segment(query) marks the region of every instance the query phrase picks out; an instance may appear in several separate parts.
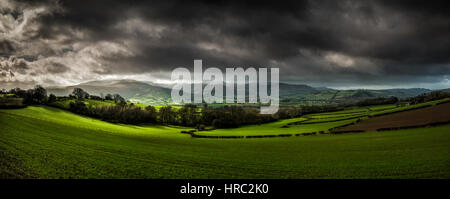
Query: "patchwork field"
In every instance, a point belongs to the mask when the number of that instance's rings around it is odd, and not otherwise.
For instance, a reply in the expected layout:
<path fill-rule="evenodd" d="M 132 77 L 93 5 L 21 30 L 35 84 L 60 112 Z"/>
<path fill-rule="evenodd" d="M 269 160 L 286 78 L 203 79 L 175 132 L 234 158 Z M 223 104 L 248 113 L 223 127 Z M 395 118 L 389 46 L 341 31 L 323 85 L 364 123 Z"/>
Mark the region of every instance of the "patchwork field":
<path fill-rule="evenodd" d="M 252 137 L 257 136 L 276 136 L 280 135 L 287 136 L 295 136 L 325 133 L 336 130 L 349 125 L 356 124 L 359 120 L 364 121 L 370 117 L 386 115 L 398 112 L 408 112 L 414 110 L 421 110 L 422 108 L 434 106 L 437 104 L 449 104 L 450 97 L 446 99 L 438 100 L 425 103 L 407 106 L 387 105 L 383 105 L 367 107 L 354 107 L 347 110 L 332 112 L 321 113 L 305 115 L 299 118 L 288 119 L 272 123 L 257 125 L 250 125 L 238 128 L 239 129 L 219 129 L 208 131 L 203 131 L 195 132 L 194 134 L 204 137 L 205 136 L 210 136 L 211 138 L 219 136 L 239 136 L 244 138 L 248 136 Z M 435 121 L 442 121 L 440 118 Z"/>
<path fill-rule="evenodd" d="M 345 127 L 340 130 L 346 131 L 351 130 L 355 130 L 374 131 L 378 129 L 394 128 L 398 128 L 411 126 L 424 125 L 428 124 L 437 123 L 450 122 L 450 103 L 446 103 L 438 105 L 402 112 L 385 115 L 364 120 L 357 124 Z"/>
<path fill-rule="evenodd" d="M 450 125 L 437 127 L 355 134 L 304 136 L 284 138 L 280 137 L 267 139 L 198 139 L 179 132 L 188 128 L 162 126 L 138 126 L 113 124 L 73 114 L 59 109 L 42 106 L 30 106 L 23 109 L 0 110 L 0 178 L 450 178 Z M 297 130 L 316 131 L 347 122 L 347 120 L 312 124 L 300 124 L 311 119 L 306 117 L 280 121 L 259 126 L 252 126 L 220 131 L 238 134 L 256 134 L 252 131 L 271 133 L 275 129 L 282 133 L 289 131 L 298 132 Z M 323 118 L 327 114 L 316 114 L 309 116 Z M 345 113 L 355 114 L 356 109 Z M 336 112 L 334 116 L 344 114 Z M 286 125 L 293 127 L 279 128 Z M 219 133 L 214 131 L 208 133 Z"/>

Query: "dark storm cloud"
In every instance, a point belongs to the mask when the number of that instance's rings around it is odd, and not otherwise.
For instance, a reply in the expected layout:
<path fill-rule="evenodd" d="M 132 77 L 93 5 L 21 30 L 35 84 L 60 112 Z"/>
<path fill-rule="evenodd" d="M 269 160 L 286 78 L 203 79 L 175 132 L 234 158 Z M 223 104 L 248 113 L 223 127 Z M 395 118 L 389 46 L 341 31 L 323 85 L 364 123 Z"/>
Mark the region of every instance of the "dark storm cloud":
<path fill-rule="evenodd" d="M 47 72 L 54 74 L 62 73 L 66 72 L 70 70 L 70 68 L 63 64 L 55 62 L 48 64 L 47 67 Z"/>
<path fill-rule="evenodd" d="M 26 30 L 16 42 L 34 41 L 40 47 L 28 48 L 0 42 L 0 56 L 34 57 L 33 63 L 45 69 L 30 71 L 35 74 L 44 73 L 54 63 L 59 63 L 71 69 L 58 71 L 62 74 L 83 71 L 77 75 L 69 75 L 65 78 L 77 77 L 72 81 L 88 80 L 103 75 L 138 74 L 159 71 L 169 72 L 176 67 L 192 67 L 193 59 L 203 59 L 207 66 L 221 67 L 240 66 L 264 67 L 269 66 L 280 67 L 281 79 L 306 83 L 323 83 L 332 85 L 350 85 L 354 84 L 369 85 L 379 84 L 392 85 L 408 82 L 416 83 L 433 81 L 438 82 L 446 81 L 450 72 L 450 11 L 445 1 L 287 1 L 280 2 L 238 1 L 221 1 L 217 2 L 205 1 L 105 1 L 99 0 L 87 2 L 60 0 L 62 1 L 19 1 L 10 8 L 1 9 L 2 14 L 8 13 L 18 21 L 24 16 L 24 10 L 32 8 L 46 8 L 35 16 L 35 28 Z"/>
<path fill-rule="evenodd" d="M 0 40 L 0 56 L 9 55 L 13 54 L 15 50 L 14 45 L 12 42 L 4 39 L 5 40 Z"/>

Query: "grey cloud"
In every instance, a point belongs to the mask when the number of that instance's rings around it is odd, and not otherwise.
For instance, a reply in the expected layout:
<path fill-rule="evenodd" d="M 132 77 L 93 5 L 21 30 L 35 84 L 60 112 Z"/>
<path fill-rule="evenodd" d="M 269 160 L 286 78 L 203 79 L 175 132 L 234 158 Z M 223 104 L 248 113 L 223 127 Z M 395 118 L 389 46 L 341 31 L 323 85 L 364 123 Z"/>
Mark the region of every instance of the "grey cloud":
<path fill-rule="evenodd" d="M 47 69 L 47 72 L 54 74 L 63 73 L 71 70 L 70 69 L 70 68 L 63 64 L 55 62 L 52 62 L 52 63 L 48 65 L 46 69 Z"/>
<path fill-rule="evenodd" d="M 39 75 L 46 70 L 53 74 L 65 74 L 64 78 L 74 78 L 73 81 L 84 81 L 104 75 L 129 75 L 164 71 L 169 72 L 176 67 L 192 67 L 194 59 L 203 59 L 205 64 L 212 67 L 250 66 L 254 67 L 279 66 L 282 80 L 309 83 L 327 83 L 331 85 L 372 85 L 382 83 L 392 85 L 408 82 L 412 83 L 433 81 L 442 82 L 450 73 L 450 31 L 448 27 L 450 20 L 449 10 L 446 1 L 385 1 L 381 0 L 359 1 L 350 0 L 338 1 L 308 1 L 260 2 L 242 1 L 238 2 L 182 1 L 95 1 L 87 3 L 76 1 L 50 1 L 16 1 L 7 8 L 1 9 L 0 13 L 20 23 L 26 12 L 35 13 L 20 36 L 6 41 L 15 41 L 0 44 L 0 55 L 6 57 L 13 56 L 25 58 L 35 68 L 30 72 Z M 65 67 L 55 67 L 44 60 L 53 60 Z M 56 83 L 60 77 L 51 75 Z M 68 73 L 80 73 L 75 76 Z"/>
<path fill-rule="evenodd" d="M 14 44 L 12 42 L 5 39 L 1 40 L 0 41 L 0 56 L 5 56 L 13 54 L 15 50 Z"/>

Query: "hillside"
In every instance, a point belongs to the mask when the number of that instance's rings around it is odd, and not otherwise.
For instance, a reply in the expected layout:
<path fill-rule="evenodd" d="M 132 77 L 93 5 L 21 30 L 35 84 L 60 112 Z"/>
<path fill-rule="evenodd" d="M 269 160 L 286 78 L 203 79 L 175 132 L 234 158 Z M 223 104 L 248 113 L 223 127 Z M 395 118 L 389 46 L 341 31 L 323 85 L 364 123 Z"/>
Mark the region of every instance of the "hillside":
<path fill-rule="evenodd" d="M 360 100 L 381 97 L 389 97 L 393 96 L 399 98 L 406 98 L 416 96 L 421 94 L 430 92 L 431 90 L 427 89 L 417 88 L 413 88 L 409 89 L 395 89 L 373 90 L 364 89 L 350 90 L 339 90 L 331 89 L 305 93 L 301 94 L 295 94 L 284 96 L 282 96 L 282 102 L 285 102 L 287 104 L 331 104 L 352 103 L 356 102 Z"/>
<path fill-rule="evenodd" d="M 118 125 L 80 116 L 58 109 L 41 106 L 30 106 L 23 109 L 0 110 L 0 124 L 3 128 L 0 132 L 0 174 L 2 178 L 178 178 L 393 178 L 448 178 L 450 137 L 447 126 L 375 133 L 349 134 L 334 136 L 308 136 L 284 138 L 256 139 L 192 139 L 186 134 L 178 133 L 185 128 L 178 127 Z"/>
<path fill-rule="evenodd" d="M 232 128 L 226 129 L 218 129 L 207 131 L 194 132 L 195 135 L 204 136 L 211 138 L 219 136 L 239 136 L 242 138 L 251 138 L 251 136 L 282 136 L 291 137 L 296 136 L 324 134 L 333 133 L 334 130 L 344 126 L 355 124 L 363 124 L 367 121 L 377 120 L 375 118 L 390 117 L 399 113 L 408 115 L 409 119 L 396 118 L 402 119 L 404 123 L 411 123 L 424 124 L 450 121 L 450 112 L 448 111 L 450 98 L 447 98 L 413 105 L 400 105 L 394 104 L 359 107 L 351 107 L 344 110 L 333 112 L 328 112 L 309 114 L 304 115 L 298 118 L 287 119 L 265 124 L 257 125 L 249 125 L 241 127 L 237 129 Z M 435 116 L 426 115 L 422 115 L 423 113 L 436 114 Z M 435 112 L 429 113 L 429 106 Z M 346 130 L 360 130 L 358 129 L 349 129 L 343 128 Z M 393 123 L 389 119 L 386 123 Z M 357 123 L 358 121 L 363 122 Z"/>
<path fill-rule="evenodd" d="M 48 93 L 52 93 L 58 96 L 64 96 L 70 94 L 74 88 L 81 88 L 86 91 L 90 94 L 100 96 L 101 94 L 105 95 L 109 93 L 113 94 L 117 93 L 131 101 L 138 102 L 146 104 L 165 105 L 171 102 L 170 93 L 170 89 L 152 85 L 145 83 L 137 81 L 131 80 L 119 80 L 115 81 L 94 81 L 72 86 L 62 87 L 53 87 L 47 88 Z"/>
<path fill-rule="evenodd" d="M 425 93 L 430 92 L 430 90 L 418 88 L 406 89 L 365 90 L 340 90 L 324 88 L 315 88 L 307 85 L 279 83 L 279 92 L 282 105 L 315 105 L 334 104 L 355 102 L 364 99 L 380 97 L 387 97 L 394 96 L 400 98 L 404 98 L 416 96 Z M 171 104 L 171 89 L 160 85 L 141 82 L 133 80 L 113 80 L 109 81 L 95 81 L 87 82 L 82 84 L 64 87 L 53 87 L 47 88 L 48 93 L 52 93 L 58 96 L 62 96 L 70 94 L 74 88 L 81 88 L 91 94 L 96 95 L 111 93 L 117 93 L 131 101 L 145 104 L 162 105 Z"/>
<path fill-rule="evenodd" d="M 413 126 L 418 126 L 430 124 L 443 123 L 450 123 L 450 104 L 448 101 L 445 103 L 428 107 L 407 111 L 400 112 L 381 116 L 368 119 L 369 120 L 364 120 L 354 125 L 349 126 L 339 129 L 345 131 L 352 130 L 356 130 L 373 131 L 383 129 L 388 129 L 403 128 Z"/>

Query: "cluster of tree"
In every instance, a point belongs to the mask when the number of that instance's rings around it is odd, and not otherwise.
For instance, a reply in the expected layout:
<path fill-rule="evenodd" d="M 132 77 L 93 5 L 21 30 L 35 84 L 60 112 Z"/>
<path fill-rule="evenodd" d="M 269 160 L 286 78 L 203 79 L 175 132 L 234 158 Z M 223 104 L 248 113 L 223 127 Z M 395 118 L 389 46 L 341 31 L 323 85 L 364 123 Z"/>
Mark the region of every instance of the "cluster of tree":
<path fill-rule="evenodd" d="M 332 112 L 344 110 L 344 107 L 343 107 L 336 105 L 325 105 L 321 106 L 301 106 L 300 108 L 301 114 L 308 114 L 317 113 L 328 112 Z"/>
<path fill-rule="evenodd" d="M 72 93 L 72 97 L 80 100 L 89 99 L 114 100 L 118 106 L 87 106 L 82 102 L 74 102 L 70 104 L 70 110 L 77 113 L 101 119 L 106 121 L 132 124 L 147 123 L 157 123 L 169 125 L 177 125 L 204 128 L 204 126 L 212 126 L 216 128 L 234 128 L 244 125 L 255 124 L 259 124 L 276 121 L 276 120 L 297 117 L 305 114 L 322 112 L 337 111 L 342 109 L 335 106 L 312 106 L 290 107 L 280 108 L 276 114 L 270 115 L 260 114 L 258 109 L 254 107 L 232 106 L 226 106 L 215 108 L 209 108 L 205 105 L 200 114 L 196 105 L 188 104 L 179 109 L 175 109 L 171 106 L 161 107 L 158 112 L 154 107 L 149 106 L 145 109 L 131 105 L 127 105 L 124 98 L 117 94 L 113 95 L 107 94 L 104 98 L 90 95 L 80 88 L 75 88 Z"/>
<path fill-rule="evenodd" d="M 39 85 L 37 85 L 32 89 L 24 90 L 20 88 L 15 88 L 8 91 L 4 89 L 0 90 L 0 94 L 14 94 L 15 97 L 23 99 L 23 103 L 28 105 L 35 104 L 50 104 L 60 99 L 66 99 L 64 98 L 83 100 L 83 99 L 104 100 L 111 100 L 121 105 L 125 105 L 126 101 L 123 97 L 118 94 L 108 94 L 103 98 L 98 96 L 92 95 L 80 88 L 75 88 L 71 94 L 67 97 L 57 97 L 53 94 L 47 95 L 46 89 Z"/>
<path fill-rule="evenodd" d="M 336 111 L 336 107 L 326 106 L 313 106 L 291 107 L 280 108 L 276 114 L 270 115 L 259 114 L 259 109 L 253 107 L 231 106 L 227 106 L 216 108 L 210 108 L 204 107 L 200 114 L 196 105 L 188 104 L 179 109 L 175 109 L 170 106 L 162 107 L 158 112 L 153 106 L 149 106 L 143 109 L 132 104 L 128 105 L 123 97 L 118 94 L 107 94 L 104 98 L 90 94 L 80 88 L 75 88 L 69 97 L 57 97 L 51 93 L 49 97 L 47 97 L 45 89 L 40 86 L 36 86 L 36 88 L 25 91 L 18 89 L 14 89 L 9 92 L 23 98 L 30 104 L 37 104 L 52 103 L 60 99 L 68 98 L 78 100 L 70 103 L 69 110 L 75 113 L 101 119 L 107 121 L 112 122 L 132 124 L 149 123 L 156 123 L 204 128 L 204 126 L 212 126 L 216 128 L 235 128 L 243 125 L 256 124 L 260 124 L 275 121 L 279 119 L 283 119 L 297 117 L 303 114 L 330 111 Z M 116 102 L 116 105 L 110 106 L 88 106 L 82 101 L 86 99 L 101 100 L 112 100 Z"/>
<path fill-rule="evenodd" d="M 201 124 L 209 126 L 210 125 L 216 128 L 233 128 L 238 127 L 242 125 L 257 124 L 265 123 L 278 120 L 277 119 L 276 115 L 272 115 L 260 114 L 258 109 L 249 107 L 233 106 L 226 106 L 218 108 L 203 108 L 201 118 L 200 120 Z"/>
<path fill-rule="evenodd" d="M 308 106 L 292 107 L 281 107 L 277 113 L 272 115 L 268 115 L 260 114 L 258 109 L 254 107 L 232 106 L 227 106 L 212 108 L 204 106 L 200 113 L 196 105 L 191 104 L 187 104 L 177 110 L 170 106 L 162 107 L 158 111 L 152 106 L 148 106 L 144 109 L 132 104 L 127 104 L 125 99 L 118 94 L 110 94 L 99 96 L 91 95 L 80 88 L 75 88 L 69 97 L 57 97 L 51 93 L 47 98 L 47 91 L 41 86 L 37 85 L 35 88 L 26 90 L 16 88 L 9 91 L 1 90 L 1 94 L 13 94 L 19 98 L 23 98 L 23 104 L 51 104 L 56 101 L 68 98 L 78 100 L 70 103 L 69 110 L 75 113 L 101 119 L 106 121 L 113 122 L 131 124 L 155 123 L 196 127 L 203 130 L 205 126 L 212 126 L 216 128 L 234 128 L 244 125 L 259 124 L 276 121 L 277 120 L 298 117 L 305 114 L 339 111 L 345 109 L 343 105 Z M 412 104 L 421 103 L 450 97 L 450 93 L 445 91 L 434 91 L 432 92 L 407 99 Z M 398 99 L 395 97 L 378 98 L 362 100 L 352 105 L 365 106 L 397 103 Z M 84 99 L 103 100 L 110 100 L 115 101 L 116 105 L 106 106 L 98 106 L 86 105 Z"/>
<path fill-rule="evenodd" d="M 276 118 L 281 119 L 287 119 L 291 118 L 300 117 L 302 114 L 303 116 L 302 107 L 280 107 L 277 113 L 276 114 Z M 305 109 L 304 107 L 303 109 Z"/>
<path fill-rule="evenodd" d="M 168 124 L 186 126 L 198 126 L 200 122 L 200 113 L 197 112 L 197 106 L 192 104 L 186 104 L 181 108 L 177 110 L 171 107 L 172 106 L 161 107 L 158 112 L 158 116 L 159 120 L 158 121 L 163 124 Z"/>
<path fill-rule="evenodd" d="M 75 113 L 84 115 L 100 119 L 105 121 L 117 123 L 133 124 L 152 123 L 157 123 L 157 113 L 155 108 L 151 106 L 146 107 L 144 110 L 140 107 L 132 105 L 127 105 L 123 106 L 119 105 L 115 106 L 87 106 L 82 100 L 78 100 L 74 102 L 71 102 L 69 110 Z"/>
<path fill-rule="evenodd" d="M 19 98 L 23 98 L 23 104 L 31 105 L 32 104 L 43 104 L 47 103 L 47 92 L 42 86 L 38 85 L 33 88 L 34 89 L 23 90 L 19 88 L 16 88 L 12 89 L 7 93 L 12 94 Z"/>
<path fill-rule="evenodd" d="M 125 104 L 117 103 L 116 105 L 108 106 L 98 106 L 86 105 L 82 100 L 78 100 L 70 103 L 69 111 L 79 114 L 100 119 L 106 121 L 116 123 L 134 124 L 153 123 L 157 123 L 169 125 L 193 126 L 198 126 L 200 119 L 199 114 L 195 105 L 186 105 L 181 108 L 176 110 L 170 106 L 165 107 L 161 107 L 158 112 L 154 106 L 148 106 L 143 109 L 133 104 Z"/>
<path fill-rule="evenodd" d="M 249 107 L 233 106 L 227 106 L 216 108 L 203 108 L 200 114 L 196 105 L 191 104 L 187 104 L 177 110 L 170 106 L 162 107 L 158 111 L 152 106 L 148 106 L 144 109 L 133 105 L 134 104 L 126 105 L 104 106 L 88 106 L 80 99 L 75 102 L 71 102 L 69 110 L 75 113 L 101 119 L 107 121 L 112 122 L 132 124 L 151 123 L 156 123 L 170 125 L 175 125 L 195 127 L 202 130 L 206 126 L 212 126 L 215 128 L 234 128 L 244 125 L 255 124 L 259 124 L 276 121 L 275 120 L 295 117 L 301 115 L 301 108 L 283 108 L 276 114 L 270 115 L 260 114 L 258 109 Z"/>
<path fill-rule="evenodd" d="M 415 104 L 427 102 L 437 100 L 446 98 L 450 97 L 450 91 L 442 90 L 440 91 L 433 91 L 429 93 L 422 94 L 418 96 L 407 99 L 410 103 L 411 104 Z"/>
<path fill-rule="evenodd" d="M 392 96 L 392 97 L 385 98 L 381 97 L 370 99 L 368 99 L 362 100 L 356 103 L 357 106 L 370 106 L 375 105 L 392 104 L 397 103 L 399 101 L 397 97 Z"/>
<path fill-rule="evenodd" d="M 233 128 L 238 127 L 244 125 L 259 124 L 271 122 L 276 121 L 280 119 L 286 119 L 291 118 L 298 117 L 304 114 L 335 111 L 342 110 L 342 109 L 335 106 L 311 106 L 289 107 L 284 107 L 280 108 L 276 114 L 269 115 L 265 114 L 260 114 L 259 109 L 250 107 L 232 106 L 226 106 L 219 108 L 202 108 L 202 114 L 200 120 L 200 124 L 205 125 L 210 125 L 216 128 Z"/>
<path fill-rule="evenodd" d="M 76 101 L 69 104 L 69 110 L 75 113 L 84 115 L 100 119 L 106 121 L 117 123 L 135 124 L 148 123 L 157 123 L 157 113 L 156 109 L 152 106 L 147 106 L 144 110 L 140 107 L 134 106 L 133 104 L 127 105 L 126 101 L 123 97 L 118 94 L 107 94 L 104 98 L 99 96 L 91 95 L 82 89 L 80 88 L 74 88 L 73 92 L 69 96 L 70 99 L 76 99 Z M 116 105 L 108 106 L 93 106 L 91 105 L 87 106 L 84 102 L 85 99 L 100 100 L 110 100 L 115 101 Z"/>
<path fill-rule="evenodd" d="M 84 99 L 103 100 L 110 100 L 120 104 L 120 105 L 124 105 L 126 104 L 126 100 L 121 96 L 118 94 L 108 94 L 104 97 L 99 96 L 91 95 L 87 92 L 80 88 L 74 88 L 73 92 L 69 95 L 69 98 L 74 98 L 80 100 Z"/>

